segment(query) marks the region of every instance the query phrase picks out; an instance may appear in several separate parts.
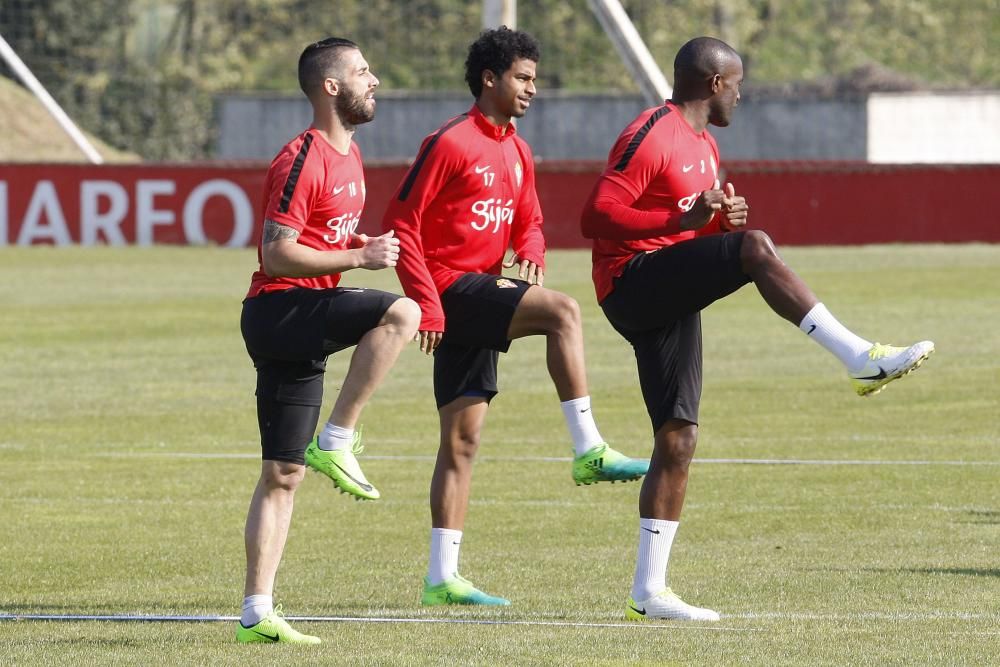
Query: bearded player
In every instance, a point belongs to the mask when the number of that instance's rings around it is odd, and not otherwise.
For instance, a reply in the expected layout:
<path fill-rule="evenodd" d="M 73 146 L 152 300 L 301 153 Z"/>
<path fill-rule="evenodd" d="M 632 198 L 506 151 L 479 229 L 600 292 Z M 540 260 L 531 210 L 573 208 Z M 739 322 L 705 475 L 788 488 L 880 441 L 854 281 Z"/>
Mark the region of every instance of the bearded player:
<path fill-rule="evenodd" d="M 377 500 L 379 492 L 364 476 L 354 454 L 360 451 L 360 437 L 354 428 L 363 408 L 404 347 L 415 335 L 420 310 L 412 300 L 372 289 L 338 287 L 341 272 L 360 268 L 374 270 L 396 266 L 400 245 L 391 233 L 372 238 L 355 233 L 365 201 L 365 186 L 360 153 L 353 139 L 356 126 L 373 120 L 375 109 L 374 92 L 379 83 L 355 42 L 331 37 L 307 47 L 300 56 L 298 71 L 300 85 L 313 107 L 313 125 L 285 146 L 270 165 L 265 185 L 264 221 L 257 269 L 243 306 L 241 327 L 246 346 L 257 372 L 257 410 L 262 450 L 262 471 L 250 504 L 245 531 L 247 568 L 244 601 L 236 638 L 240 643 L 320 643 L 319 638 L 299 633 L 289 626 L 273 603 L 273 585 L 291 520 L 294 494 L 308 466 L 330 477 L 340 490 L 359 499 Z M 355 348 L 339 395 L 324 429 L 314 438 L 321 405 L 327 356 L 351 347 Z"/>

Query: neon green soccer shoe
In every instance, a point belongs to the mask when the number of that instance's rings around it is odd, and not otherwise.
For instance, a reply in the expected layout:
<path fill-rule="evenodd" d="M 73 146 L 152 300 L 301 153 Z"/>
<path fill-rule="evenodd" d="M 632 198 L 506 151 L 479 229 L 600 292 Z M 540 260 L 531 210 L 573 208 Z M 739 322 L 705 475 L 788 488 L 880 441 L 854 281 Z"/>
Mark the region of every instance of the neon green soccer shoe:
<path fill-rule="evenodd" d="M 572 465 L 572 476 L 577 485 L 588 485 L 605 481 L 628 481 L 640 479 L 648 471 L 649 461 L 630 458 L 612 448 L 606 444 L 601 444 L 592 448 L 582 455 L 576 456 Z"/>
<path fill-rule="evenodd" d="M 875 343 L 869 351 L 867 361 L 863 368 L 848 375 L 858 396 L 871 396 L 881 392 L 887 384 L 915 370 L 934 352 L 934 344 L 930 341 L 923 341 L 905 348 Z"/>
<path fill-rule="evenodd" d="M 340 450 L 328 451 L 318 448 L 318 435 L 308 446 L 305 453 L 305 462 L 308 467 L 329 477 L 340 491 L 352 495 L 358 500 L 375 500 L 380 498 L 380 493 L 374 486 L 369 483 L 362 471 L 355 455 L 361 453 L 364 448 L 360 441 L 362 432 L 356 431 L 353 444 L 351 450 Z"/>
<path fill-rule="evenodd" d="M 424 589 L 420 604 L 427 606 L 450 605 L 473 605 L 506 606 L 511 604 L 509 600 L 487 594 L 475 587 L 471 582 L 457 574 L 451 578 L 437 585 L 431 585 L 425 576 L 424 581 Z"/>
<path fill-rule="evenodd" d="M 236 633 L 237 642 L 245 644 L 254 643 L 320 644 L 322 640 L 318 637 L 302 634 L 292 628 L 284 618 L 279 604 L 272 612 L 258 623 L 250 627 L 244 627 L 239 621 Z"/>

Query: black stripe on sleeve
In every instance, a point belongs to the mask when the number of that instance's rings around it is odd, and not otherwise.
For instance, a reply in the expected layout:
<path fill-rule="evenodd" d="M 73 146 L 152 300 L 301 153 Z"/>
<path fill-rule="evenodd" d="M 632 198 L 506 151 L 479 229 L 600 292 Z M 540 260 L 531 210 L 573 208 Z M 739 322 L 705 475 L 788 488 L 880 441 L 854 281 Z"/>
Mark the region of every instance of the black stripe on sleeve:
<path fill-rule="evenodd" d="M 305 160 L 314 136 L 310 133 L 306 133 L 303 142 L 290 170 L 283 189 L 282 198 L 278 210 L 281 214 L 289 212 L 290 202 Z"/>
<path fill-rule="evenodd" d="M 615 171 L 623 172 L 627 166 L 647 134 L 658 120 L 671 111 L 670 107 L 663 106 L 652 114 L 638 131 L 634 135 L 628 145 L 622 157 L 615 167 Z"/>
<path fill-rule="evenodd" d="M 418 174 L 430 152 L 438 140 L 445 132 L 464 120 L 468 117 L 468 113 L 464 113 L 451 120 L 440 129 L 427 144 L 424 149 L 419 155 L 411 167 L 400 190 L 398 197 L 398 201 L 405 201 L 410 193 Z"/>

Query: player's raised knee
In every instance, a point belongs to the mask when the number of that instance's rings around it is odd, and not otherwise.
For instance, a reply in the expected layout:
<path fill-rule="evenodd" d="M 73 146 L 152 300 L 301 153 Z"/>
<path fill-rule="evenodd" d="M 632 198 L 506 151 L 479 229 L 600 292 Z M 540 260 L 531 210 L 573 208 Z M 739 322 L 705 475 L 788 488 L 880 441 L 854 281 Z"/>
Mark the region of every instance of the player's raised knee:
<path fill-rule="evenodd" d="M 415 334 L 419 325 L 421 318 L 421 312 L 420 308 L 416 302 L 406 297 L 398 298 L 389 308 L 384 317 L 384 323 L 400 329 L 404 335 L 411 336 Z"/>
<path fill-rule="evenodd" d="M 740 254 L 744 268 L 754 267 L 777 258 L 777 252 L 771 239 L 767 233 L 760 230 L 747 230 L 744 234 L 741 245 Z"/>
<path fill-rule="evenodd" d="M 581 324 L 581 313 L 579 305 L 577 301 L 571 297 L 562 293 L 554 292 L 553 305 L 552 311 L 560 328 L 579 328 Z"/>

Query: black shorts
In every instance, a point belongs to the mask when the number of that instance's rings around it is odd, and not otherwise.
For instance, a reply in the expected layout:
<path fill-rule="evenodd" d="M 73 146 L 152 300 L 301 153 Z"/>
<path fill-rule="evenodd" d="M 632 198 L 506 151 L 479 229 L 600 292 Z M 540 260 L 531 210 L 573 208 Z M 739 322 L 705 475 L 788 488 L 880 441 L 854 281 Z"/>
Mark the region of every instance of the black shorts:
<path fill-rule="evenodd" d="M 507 336 L 515 312 L 530 284 L 523 280 L 506 278 L 497 275 L 469 273 L 459 278 L 442 294 L 441 301 L 446 320 L 446 331 L 434 355 L 434 391 L 438 409 L 464 395 L 479 395 L 491 400 L 497 393 L 497 369 L 499 352 L 507 352 L 511 343 Z"/>
<path fill-rule="evenodd" d="M 323 379 L 328 355 L 357 344 L 366 333 L 377 326 L 390 306 L 401 297 L 383 291 L 361 288 L 338 288 L 321 290 L 295 288 L 287 290 L 262 294 L 244 301 L 241 320 L 241 329 L 247 349 L 257 371 L 257 408 L 263 459 L 303 464 L 305 448 L 314 436 L 323 396 Z"/>
<path fill-rule="evenodd" d="M 697 424 L 702 384 L 702 344 L 700 311 L 715 301 L 734 292 L 751 280 L 742 271 L 740 255 L 744 231 L 695 238 L 634 257 L 614 283 L 614 291 L 600 304 L 610 323 L 634 347 L 642 393 L 655 432 L 669 419 L 680 419 Z"/>

